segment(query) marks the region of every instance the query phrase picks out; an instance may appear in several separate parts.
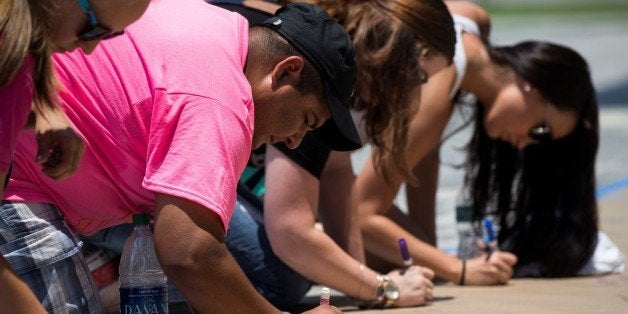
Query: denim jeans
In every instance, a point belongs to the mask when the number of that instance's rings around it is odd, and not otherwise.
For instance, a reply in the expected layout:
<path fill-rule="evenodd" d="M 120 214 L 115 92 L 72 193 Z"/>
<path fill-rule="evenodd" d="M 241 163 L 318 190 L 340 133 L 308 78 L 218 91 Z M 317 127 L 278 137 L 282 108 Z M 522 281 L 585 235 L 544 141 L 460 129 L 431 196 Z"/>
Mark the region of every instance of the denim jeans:
<path fill-rule="evenodd" d="M 273 253 L 264 227 L 262 214 L 261 210 L 254 206 L 244 198 L 238 195 L 235 209 L 229 225 L 229 230 L 226 237 L 226 243 L 229 250 L 249 280 L 260 294 L 275 306 L 282 310 L 287 311 L 292 310 L 305 295 L 311 286 L 311 282 L 294 271 L 286 265 Z M 132 231 L 132 224 L 114 226 L 89 237 L 85 237 L 84 241 L 95 246 L 108 249 L 121 254 L 124 243 Z M 169 279 L 168 286 L 169 302 L 180 302 L 184 300 L 182 295 L 174 286 Z"/>
<path fill-rule="evenodd" d="M 82 237 L 83 241 L 87 244 L 94 247 L 105 249 L 121 256 L 126 241 L 133 231 L 133 224 L 122 224 L 104 229 L 92 235 Z M 170 304 L 177 303 L 186 302 L 183 295 L 174 285 L 169 278 L 167 282 L 168 286 L 168 301 Z"/>
<path fill-rule="evenodd" d="M 303 277 L 283 263 L 272 251 L 263 222 L 261 210 L 253 206 L 239 195 L 235 209 L 229 225 L 226 241 L 228 248 L 250 281 L 260 294 L 275 306 L 284 311 L 291 311 L 305 295 L 312 285 L 311 281 Z"/>

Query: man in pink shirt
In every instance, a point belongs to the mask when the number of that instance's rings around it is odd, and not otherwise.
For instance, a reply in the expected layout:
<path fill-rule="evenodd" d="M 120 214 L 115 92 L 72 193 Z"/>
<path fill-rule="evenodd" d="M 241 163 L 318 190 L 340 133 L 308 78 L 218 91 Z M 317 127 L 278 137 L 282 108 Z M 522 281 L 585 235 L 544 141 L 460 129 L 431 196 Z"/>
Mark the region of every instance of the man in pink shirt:
<path fill-rule="evenodd" d="M 12 178 L 1 211 L 8 214 L 0 220 L 0 250 L 28 284 L 30 276 L 41 276 L 54 271 L 58 261 L 81 257 L 73 234 L 60 223 L 64 219 L 73 232 L 86 234 L 129 221 L 133 213 L 146 212 L 154 215 L 156 251 L 163 269 L 194 309 L 203 312 L 272 312 L 276 310 L 255 291 L 227 250 L 223 240 L 234 208 L 237 181 L 248 160 L 250 151 L 263 143 L 284 141 L 289 147 L 297 147 L 306 132 L 321 127 L 315 133 L 332 148 L 349 150 L 361 145 L 347 107 L 355 79 L 355 62 L 352 44 L 344 30 L 320 8 L 304 4 L 290 4 L 260 26 L 250 28 L 243 17 L 207 4 L 201 0 L 154 0 L 140 20 L 126 30 L 125 34 L 100 45 L 88 58 L 80 52 L 55 56 L 58 77 L 63 86 L 60 96 L 66 113 L 88 147 L 76 175 L 58 182 L 43 176 L 29 157 L 35 149 L 30 133 L 24 133 L 17 144 Z M 72 278 L 61 278 L 62 285 L 71 285 Z M 45 306 L 50 296 L 38 296 Z M 47 283 L 52 287 L 59 279 Z"/>

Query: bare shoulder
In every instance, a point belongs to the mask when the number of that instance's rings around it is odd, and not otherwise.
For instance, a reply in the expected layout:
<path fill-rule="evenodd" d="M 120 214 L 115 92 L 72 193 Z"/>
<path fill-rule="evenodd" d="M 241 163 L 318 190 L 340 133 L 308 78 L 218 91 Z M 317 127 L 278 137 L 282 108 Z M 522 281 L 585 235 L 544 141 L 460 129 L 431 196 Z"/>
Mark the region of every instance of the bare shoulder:
<path fill-rule="evenodd" d="M 480 6 L 472 2 L 468 1 L 445 1 L 446 4 L 451 14 L 463 15 L 473 20 L 479 24 L 486 23 L 490 23 L 490 16 L 486 10 Z"/>
<path fill-rule="evenodd" d="M 490 30 L 491 22 L 490 15 L 485 9 L 478 5 L 469 1 L 445 1 L 446 4 L 451 14 L 461 15 L 466 17 L 472 20 L 479 26 L 482 38 L 484 39 L 488 38 Z"/>

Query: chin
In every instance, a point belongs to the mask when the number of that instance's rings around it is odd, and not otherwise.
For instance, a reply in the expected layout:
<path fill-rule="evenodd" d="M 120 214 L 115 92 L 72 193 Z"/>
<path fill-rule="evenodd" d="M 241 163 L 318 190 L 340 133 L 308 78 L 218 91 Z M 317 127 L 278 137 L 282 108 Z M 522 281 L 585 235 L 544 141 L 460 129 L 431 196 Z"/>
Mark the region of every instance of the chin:
<path fill-rule="evenodd" d="M 500 132 L 492 128 L 485 127 L 485 131 L 488 137 L 494 140 L 502 138 Z"/>
<path fill-rule="evenodd" d="M 258 148 L 267 142 L 262 140 L 258 137 L 254 136 L 252 142 L 252 150 L 254 150 Z"/>
<path fill-rule="evenodd" d="M 254 150 L 257 149 L 263 145 L 264 143 L 256 141 L 255 140 L 252 144 L 252 148 L 250 149 Z"/>

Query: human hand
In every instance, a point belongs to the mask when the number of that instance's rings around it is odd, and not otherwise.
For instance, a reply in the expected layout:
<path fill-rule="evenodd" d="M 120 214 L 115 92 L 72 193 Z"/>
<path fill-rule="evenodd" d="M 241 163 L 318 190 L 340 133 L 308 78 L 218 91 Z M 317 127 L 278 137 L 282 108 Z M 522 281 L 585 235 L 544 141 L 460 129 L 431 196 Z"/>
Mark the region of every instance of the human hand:
<path fill-rule="evenodd" d="M 424 304 L 432 299 L 433 295 L 433 284 L 431 280 L 434 278 L 434 273 L 431 269 L 415 265 L 402 270 L 394 270 L 388 273 L 388 275 L 398 286 L 400 294 L 399 298 L 393 306 L 402 307 L 420 305 Z"/>
<path fill-rule="evenodd" d="M 56 180 L 64 178 L 75 172 L 84 153 L 85 147 L 83 141 L 72 128 L 64 113 L 58 108 L 50 109 L 35 113 L 35 127 L 38 150 L 36 158 L 36 162 L 42 166 L 42 171 L 51 178 Z"/>
<path fill-rule="evenodd" d="M 466 270 L 464 283 L 467 285 L 481 285 L 506 284 L 512 276 L 513 272 L 513 266 L 517 263 L 517 258 L 515 255 L 508 252 L 498 251 L 493 251 L 488 260 L 486 260 L 486 254 L 466 261 Z"/>
<path fill-rule="evenodd" d="M 330 305 L 324 304 L 325 305 L 320 305 L 317 307 L 306 312 L 303 313 L 305 314 L 326 313 L 343 313 L 339 309 L 335 307 Z"/>

